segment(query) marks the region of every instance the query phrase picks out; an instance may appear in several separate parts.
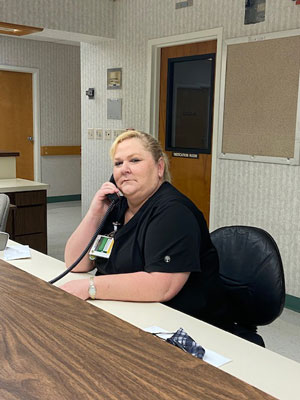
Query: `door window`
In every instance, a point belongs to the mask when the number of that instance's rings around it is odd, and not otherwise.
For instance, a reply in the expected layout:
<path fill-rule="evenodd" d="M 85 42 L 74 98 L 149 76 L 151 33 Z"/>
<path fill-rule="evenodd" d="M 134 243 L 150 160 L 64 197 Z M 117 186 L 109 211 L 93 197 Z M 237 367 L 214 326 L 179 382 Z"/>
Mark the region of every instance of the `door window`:
<path fill-rule="evenodd" d="M 191 152 L 211 154 L 212 121 L 212 113 L 214 85 L 215 54 L 200 55 L 176 58 L 170 58 L 168 61 L 167 104 L 166 133 L 166 150 Z"/>

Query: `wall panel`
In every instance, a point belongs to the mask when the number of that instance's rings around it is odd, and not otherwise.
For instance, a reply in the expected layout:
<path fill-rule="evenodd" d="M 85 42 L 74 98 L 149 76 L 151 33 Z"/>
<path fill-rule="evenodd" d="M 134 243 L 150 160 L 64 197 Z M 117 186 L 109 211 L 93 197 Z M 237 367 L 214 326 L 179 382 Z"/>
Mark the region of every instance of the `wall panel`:
<path fill-rule="evenodd" d="M 231 44 L 227 46 L 227 55 L 223 129 L 222 152 L 227 153 L 288 158 L 294 158 L 297 107 L 299 84 L 300 56 L 300 36 L 287 37 L 247 43 Z"/>

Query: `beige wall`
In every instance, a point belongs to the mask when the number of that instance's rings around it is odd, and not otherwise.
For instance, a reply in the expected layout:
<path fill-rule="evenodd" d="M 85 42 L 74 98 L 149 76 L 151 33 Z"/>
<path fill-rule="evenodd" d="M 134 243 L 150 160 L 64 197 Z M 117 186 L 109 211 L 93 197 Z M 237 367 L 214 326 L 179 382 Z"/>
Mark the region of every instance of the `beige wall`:
<path fill-rule="evenodd" d="M 36 26 L 54 30 L 58 30 L 70 32 L 83 33 L 88 35 L 92 35 L 106 37 L 111 37 L 113 32 L 112 17 L 112 0 L 0 0 L 0 18 L 2 22 L 6 22 L 20 24 Z"/>
<path fill-rule="evenodd" d="M 300 26 L 300 6 L 289 0 L 272 0 L 267 2 L 266 19 L 263 23 L 244 26 L 244 0 L 194 0 L 194 6 L 185 9 L 175 10 L 175 0 L 153 0 L 149 1 L 131 0 L 114 2 L 115 40 L 95 46 L 85 44 L 81 45 L 81 77 L 83 89 L 92 86 L 96 88 L 96 99 L 92 102 L 82 98 L 83 188 L 83 207 L 85 211 L 97 187 L 110 175 L 111 167 L 107 152 L 110 143 L 103 142 L 99 143 L 87 140 L 86 131 L 88 127 L 102 127 L 111 128 L 134 127 L 138 129 L 145 129 L 146 99 L 147 41 L 150 39 L 219 27 L 224 27 L 224 39 L 299 28 Z M 235 224 L 246 224 L 259 226 L 269 231 L 277 241 L 281 252 L 285 268 L 287 289 L 288 293 L 300 297 L 300 167 L 225 160 L 217 160 L 216 170 L 215 217 L 215 225 L 212 229 L 221 226 Z M 121 67 L 123 71 L 123 89 L 119 91 L 106 91 L 106 68 Z M 123 98 L 123 121 L 106 120 L 106 98 Z"/>
<path fill-rule="evenodd" d="M 39 70 L 40 146 L 77 145 L 81 144 L 80 73 L 80 47 L 52 43 L 6 37 L 1 36 L 0 41 L 0 65 L 35 68 Z M 62 157 L 56 160 L 44 157 L 41 158 L 41 181 L 51 184 L 47 196 L 57 196 L 81 193 L 81 180 L 80 159 L 74 158 L 72 164 L 72 180 L 65 181 L 62 172 L 66 163 L 71 163 Z"/>

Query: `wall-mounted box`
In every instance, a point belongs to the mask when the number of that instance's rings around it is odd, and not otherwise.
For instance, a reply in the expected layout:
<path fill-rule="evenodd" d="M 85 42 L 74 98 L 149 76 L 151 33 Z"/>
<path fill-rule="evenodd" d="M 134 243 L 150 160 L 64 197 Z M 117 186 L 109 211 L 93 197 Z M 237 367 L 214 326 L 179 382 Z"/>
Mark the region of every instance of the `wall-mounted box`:
<path fill-rule="evenodd" d="M 120 120 L 122 119 L 122 99 L 107 99 L 107 119 L 111 119 Z"/>

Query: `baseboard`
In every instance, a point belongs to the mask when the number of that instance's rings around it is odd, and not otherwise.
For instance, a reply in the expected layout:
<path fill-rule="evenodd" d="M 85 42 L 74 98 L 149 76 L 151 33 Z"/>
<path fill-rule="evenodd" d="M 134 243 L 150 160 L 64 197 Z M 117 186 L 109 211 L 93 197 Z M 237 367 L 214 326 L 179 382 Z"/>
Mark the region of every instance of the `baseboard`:
<path fill-rule="evenodd" d="M 76 201 L 81 200 L 81 194 L 76 194 L 74 195 L 69 195 L 57 196 L 53 196 L 47 197 L 47 203 L 65 202 L 72 201 Z"/>
<path fill-rule="evenodd" d="M 300 314 L 300 298 L 299 298 L 295 296 L 290 295 L 286 295 L 285 306 L 285 308 L 287 308 L 293 311 L 299 312 Z"/>

